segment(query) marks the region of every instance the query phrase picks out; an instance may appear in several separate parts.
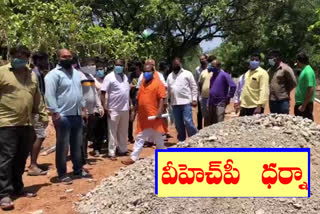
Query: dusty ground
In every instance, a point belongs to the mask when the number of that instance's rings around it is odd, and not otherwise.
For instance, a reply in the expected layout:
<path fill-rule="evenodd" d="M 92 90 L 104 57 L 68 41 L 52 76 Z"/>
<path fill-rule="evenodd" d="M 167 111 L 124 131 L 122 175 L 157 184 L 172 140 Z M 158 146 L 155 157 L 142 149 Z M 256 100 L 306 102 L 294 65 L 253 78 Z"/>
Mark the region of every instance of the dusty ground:
<path fill-rule="evenodd" d="M 49 167 L 49 173 L 47 176 L 39 177 L 31 177 L 24 175 L 24 179 L 25 185 L 28 190 L 37 191 L 38 193 L 38 197 L 34 199 L 19 198 L 15 202 L 16 210 L 5 213 L 12 214 L 27 214 L 42 209 L 44 214 L 62 214 L 66 213 L 71 214 L 75 213 L 72 207 L 73 202 L 78 201 L 81 195 L 85 194 L 99 184 L 102 179 L 112 175 L 122 167 L 121 160 L 124 158 L 119 158 L 118 161 L 113 162 L 104 158 L 94 158 L 90 156 L 90 160 L 93 164 L 90 172 L 93 176 L 93 182 L 88 182 L 88 180 L 83 179 L 74 181 L 73 185 L 67 186 L 55 183 L 56 179 L 56 173 L 54 159 L 54 153 L 47 156 L 40 156 L 39 162 L 45 166 Z M 51 124 L 47 131 L 48 137 L 44 144 L 45 147 L 55 144 L 55 132 Z M 314 114 L 316 123 L 320 123 L 320 104 L 315 104 L 315 109 Z M 147 148 L 143 150 L 142 157 L 145 157 L 154 154 L 154 149 Z M 172 125 L 170 128 L 170 133 L 172 136 L 176 136 L 175 130 Z M 176 139 L 170 139 L 169 145 L 176 142 Z M 68 165 L 69 172 L 71 170 L 71 163 L 69 160 Z M 227 112 L 231 111 L 233 107 L 228 107 Z M 67 194 L 66 191 L 71 189 L 74 190 Z M 128 146 L 131 150 L 132 145 Z M 196 111 L 194 111 L 194 116 L 196 115 Z M 291 113 L 293 113 L 293 109 L 291 109 Z M 226 118 L 230 118 L 229 114 Z"/>
<path fill-rule="evenodd" d="M 31 177 L 24 174 L 24 181 L 26 189 L 29 190 L 36 191 L 39 195 L 34 199 L 20 198 L 15 201 L 15 211 L 5 212 L 9 214 L 26 214 L 34 212 L 42 209 L 44 214 L 62 214 L 66 213 L 71 214 L 75 213 L 71 205 L 80 198 L 81 194 L 85 194 L 90 190 L 100 183 L 102 179 L 114 174 L 119 168 L 124 166 L 120 162 L 126 157 L 122 157 L 115 161 L 111 161 L 106 158 L 95 158 L 89 155 L 89 161 L 92 163 L 90 172 L 93 176 L 93 180 L 91 183 L 86 179 L 75 180 L 72 185 L 67 186 L 56 183 L 57 176 L 54 162 L 55 158 L 54 152 L 47 156 L 40 156 L 39 163 L 46 167 L 49 167 L 49 172 L 47 176 Z M 48 137 L 44 143 L 45 147 L 55 144 L 55 131 L 51 123 L 47 131 Z M 142 153 L 142 157 L 145 157 L 154 154 L 154 149 L 150 148 L 145 148 Z M 68 161 L 68 171 L 72 172 L 72 165 L 71 161 Z M 174 126 L 170 128 L 170 133 L 175 136 Z M 167 146 L 171 146 L 174 139 L 170 139 Z M 70 193 L 66 193 L 66 191 L 71 189 L 74 190 Z M 132 144 L 128 146 L 131 151 L 132 148 Z"/>

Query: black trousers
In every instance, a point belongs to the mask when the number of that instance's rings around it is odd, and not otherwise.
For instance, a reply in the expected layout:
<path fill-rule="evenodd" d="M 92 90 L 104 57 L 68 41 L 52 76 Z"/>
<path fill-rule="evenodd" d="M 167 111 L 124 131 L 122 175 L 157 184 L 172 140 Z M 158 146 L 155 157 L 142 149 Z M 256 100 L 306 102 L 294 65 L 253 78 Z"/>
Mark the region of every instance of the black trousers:
<path fill-rule="evenodd" d="M 129 141 L 133 141 L 134 140 L 133 133 L 133 121 L 129 121 L 128 132 L 128 137 Z"/>
<path fill-rule="evenodd" d="M 34 135 L 32 126 L 23 126 L 19 127 L 4 127 L 0 128 L 0 198 L 5 197 L 13 193 L 19 193 L 23 190 L 24 186 L 22 178 L 28 156 L 32 149 Z"/>
<path fill-rule="evenodd" d="M 101 119 L 98 114 L 96 114 L 95 129 L 94 127 L 93 134 L 93 146 L 94 150 L 96 150 L 101 151 L 104 139 L 107 139 L 108 141 L 108 130 L 107 115 L 104 115 Z"/>
<path fill-rule="evenodd" d="M 302 105 L 295 105 L 294 112 L 295 116 L 300 116 L 304 118 L 307 118 L 313 121 L 314 120 L 313 115 L 313 108 L 314 104 L 313 103 L 309 103 L 306 108 L 304 112 L 299 111 L 299 107 Z"/>
<path fill-rule="evenodd" d="M 197 129 L 200 130 L 203 128 L 203 117 L 201 109 L 201 104 L 199 100 L 198 101 L 198 106 L 197 121 Z"/>
<path fill-rule="evenodd" d="M 253 116 L 254 114 L 254 112 L 256 108 L 241 108 L 240 113 L 240 117 L 247 116 Z M 264 108 L 261 108 L 262 115 L 264 112 Z"/>
<path fill-rule="evenodd" d="M 88 158 L 88 154 L 87 150 L 88 146 L 88 141 L 92 141 L 93 143 L 93 149 L 96 150 L 101 151 L 104 139 L 108 137 L 107 120 L 107 116 L 102 116 L 104 117 L 100 118 L 99 114 L 95 113 L 95 114 L 88 115 L 88 119 L 87 124 L 84 124 L 83 131 L 83 141 L 82 150 L 83 164 L 86 164 L 86 159 Z"/>

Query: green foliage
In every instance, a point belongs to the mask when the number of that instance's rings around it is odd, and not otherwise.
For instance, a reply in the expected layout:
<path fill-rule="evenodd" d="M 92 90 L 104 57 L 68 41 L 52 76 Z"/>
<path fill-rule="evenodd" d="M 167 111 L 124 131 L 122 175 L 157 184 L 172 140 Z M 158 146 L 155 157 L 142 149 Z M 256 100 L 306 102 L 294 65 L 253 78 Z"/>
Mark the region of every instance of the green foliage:
<path fill-rule="evenodd" d="M 189 50 L 195 48 L 204 40 L 210 40 L 216 37 L 225 37 L 235 33 L 239 34 L 241 29 L 243 35 L 249 31 L 243 31 L 250 22 L 259 16 L 259 14 L 265 11 L 270 2 L 275 2 L 278 0 L 263 1 L 241 0 L 174 0 L 85 0 L 92 8 L 94 13 L 102 20 L 111 20 L 112 26 L 127 31 L 132 31 L 140 35 L 145 29 L 150 28 L 154 31 L 154 35 L 150 39 L 154 45 L 162 44 L 161 48 L 168 60 L 175 56 L 183 57 Z M 153 49 L 152 55 L 157 55 L 158 49 Z"/>
<path fill-rule="evenodd" d="M 305 49 L 311 57 L 311 61 L 314 66 L 320 66 L 320 60 L 318 44 L 320 40 L 320 9 L 315 12 L 315 8 L 320 8 L 320 4 L 318 0 L 271 0 L 265 1 L 255 0 L 116 0 L 0 0 L 0 50 L 19 44 L 23 44 L 34 50 L 43 50 L 54 56 L 56 49 L 63 47 L 70 48 L 80 56 L 87 56 L 111 58 L 153 58 L 158 61 L 164 59 L 170 60 L 175 56 L 185 57 L 185 67 L 193 71 L 198 64 L 200 53 L 199 44 L 204 40 L 210 40 L 216 37 L 224 37 L 224 44 L 213 52 L 222 59 L 226 70 L 238 75 L 246 71 L 248 67 L 248 55 L 257 50 L 267 56 L 270 49 L 276 48 L 281 50 L 284 60 L 292 64 L 296 53 L 301 49 Z"/>
<path fill-rule="evenodd" d="M 196 68 L 199 66 L 199 60 L 202 54 L 202 50 L 201 50 L 200 46 L 196 46 L 196 47 L 191 48 L 185 55 L 183 58 L 183 64 L 184 68 L 194 73 Z"/>
<path fill-rule="evenodd" d="M 95 56 L 98 54 L 102 57 L 114 58 L 121 57 L 129 57 L 136 54 L 137 48 L 137 41 L 135 41 L 135 34 L 131 32 L 124 34 L 120 29 L 113 29 L 108 26 L 102 27 L 94 24 L 92 17 L 92 12 L 91 7 L 83 5 L 80 0 L 54 0 L 50 1 L 32 0 L 14 0 L 2 2 L 2 10 L 8 12 L 4 15 L 0 15 L 0 20 L 7 20 L 5 25 L 0 24 L 0 34 L 4 34 L 6 42 L 0 40 L 1 44 L 6 43 L 10 46 L 19 45 L 25 45 L 34 51 L 39 50 L 45 51 L 53 56 L 58 48 L 69 48 L 79 55 L 86 55 Z"/>
<path fill-rule="evenodd" d="M 313 38 L 315 32 L 320 32 L 320 22 L 315 24 L 314 24 L 317 19 L 317 15 L 314 8 L 319 8 L 320 5 L 318 0 L 303 1 L 297 0 L 278 0 L 276 1 L 270 1 L 264 12 L 259 14 L 258 18 L 247 22 L 247 26 L 250 26 L 250 33 L 244 34 L 240 34 L 232 33 L 218 49 L 214 51 L 224 62 L 225 68 L 233 73 L 233 75 L 237 76 L 245 72 L 248 68 L 248 59 L 251 54 L 256 51 L 260 52 L 264 57 L 262 62 L 262 66 L 267 69 L 269 66 L 267 63 L 267 58 L 271 49 L 279 49 L 281 52 L 283 60 L 293 66 L 296 54 L 302 50 L 306 51 L 310 57 L 314 67 L 319 66 L 320 64 L 318 53 L 317 42 Z M 255 4 L 259 5 L 258 0 Z M 318 20 L 320 20 L 320 16 L 319 14 Z"/>

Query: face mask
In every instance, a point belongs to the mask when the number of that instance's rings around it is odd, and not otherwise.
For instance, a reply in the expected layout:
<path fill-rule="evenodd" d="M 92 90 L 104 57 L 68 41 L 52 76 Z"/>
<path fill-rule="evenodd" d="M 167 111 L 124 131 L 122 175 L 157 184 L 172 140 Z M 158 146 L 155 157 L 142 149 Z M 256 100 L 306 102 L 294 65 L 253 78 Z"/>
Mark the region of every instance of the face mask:
<path fill-rule="evenodd" d="M 181 70 L 181 66 L 177 65 L 175 66 L 173 66 L 173 70 L 176 74 L 177 73 Z"/>
<path fill-rule="evenodd" d="M 144 77 L 147 82 L 149 82 L 153 77 L 153 72 L 144 72 Z"/>
<path fill-rule="evenodd" d="M 96 67 L 94 64 L 93 66 L 89 66 L 81 67 L 81 70 L 85 73 L 93 75 L 97 74 L 96 73 Z"/>
<path fill-rule="evenodd" d="M 269 59 L 268 61 L 270 66 L 274 67 L 276 63 L 274 59 Z"/>
<path fill-rule="evenodd" d="M 216 67 L 213 67 L 212 70 L 215 74 L 216 73 L 220 71 L 220 69 Z"/>
<path fill-rule="evenodd" d="M 201 66 L 205 66 L 207 63 L 204 61 L 202 61 L 200 62 Z"/>
<path fill-rule="evenodd" d="M 116 74 L 120 74 L 124 72 L 123 71 L 124 67 L 122 66 L 115 66 L 114 70 Z"/>
<path fill-rule="evenodd" d="M 250 61 L 250 69 L 252 70 L 256 70 L 260 65 L 260 61 Z"/>
<path fill-rule="evenodd" d="M 18 58 L 13 58 L 11 62 L 11 64 L 12 68 L 17 69 L 23 68 L 26 67 L 26 66 L 28 63 L 29 62 Z"/>
<path fill-rule="evenodd" d="M 71 59 L 67 59 L 69 60 L 60 60 L 59 65 L 65 69 L 69 70 L 70 69 L 72 68 L 73 60 Z"/>
<path fill-rule="evenodd" d="M 100 78 L 103 78 L 104 76 L 104 70 L 97 70 L 96 72 L 96 76 Z"/>

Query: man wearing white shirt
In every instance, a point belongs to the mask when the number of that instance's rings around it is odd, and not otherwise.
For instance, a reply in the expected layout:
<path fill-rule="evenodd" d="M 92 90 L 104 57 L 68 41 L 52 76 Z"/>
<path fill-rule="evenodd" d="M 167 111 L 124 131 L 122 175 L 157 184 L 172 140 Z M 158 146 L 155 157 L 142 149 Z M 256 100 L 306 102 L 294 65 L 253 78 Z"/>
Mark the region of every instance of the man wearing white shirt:
<path fill-rule="evenodd" d="M 119 149 L 118 153 L 121 155 L 127 154 L 127 143 L 129 120 L 129 99 L 130 85 L 127 77 L 124 73 L 124 60 L 117 60 L 115 64 L 114 72 L 109 73 L 105 78 L 101 90 L 101 98 L 102 104 L 105 109 L 105 114 L 108 114 L 109 140 L 109 145 L 108 149 L 110 160 L 116 160 L 116 149 Z"/>
<path fill-rule="evenodd" d="M 179 58 L 175 58 L 172 64 L 172 68 L 173 72 L 169 74 L 167 81 L 168 89 L 168 93 L 169 99 L 173 109 L 173 114 L 175 119 L 175 123 L 178 135 L 179 144 L 183 144 L 186 139 L 186 130 L 189 137 L 195 135 L 198 131 L 194 124 L 192 116 L 192 106 L 195 107 L 197 106 L 197 101 L 198 91 L 197 84 L 191 72 L 186 70 L 182 68 L 181 64 L 181 60 Z"/>

